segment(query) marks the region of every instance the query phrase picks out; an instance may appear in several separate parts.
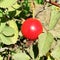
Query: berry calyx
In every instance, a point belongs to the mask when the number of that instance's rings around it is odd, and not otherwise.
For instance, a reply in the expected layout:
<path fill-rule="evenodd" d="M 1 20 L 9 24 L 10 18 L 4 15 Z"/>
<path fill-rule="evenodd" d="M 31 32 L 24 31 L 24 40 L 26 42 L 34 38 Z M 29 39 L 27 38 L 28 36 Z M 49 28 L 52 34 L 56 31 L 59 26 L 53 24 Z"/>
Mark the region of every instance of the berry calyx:
<path fill-rule="evenodd" d="M 21 31 L 24 37 L 28 39 L 33 41 L 37 39 L 39 34 L 41 34 L 43 31 L 43 27 L 40 21 L 35 18 L 30 18 L 26 19 L 24 23 L 23 23 L 21 27 Z"/>

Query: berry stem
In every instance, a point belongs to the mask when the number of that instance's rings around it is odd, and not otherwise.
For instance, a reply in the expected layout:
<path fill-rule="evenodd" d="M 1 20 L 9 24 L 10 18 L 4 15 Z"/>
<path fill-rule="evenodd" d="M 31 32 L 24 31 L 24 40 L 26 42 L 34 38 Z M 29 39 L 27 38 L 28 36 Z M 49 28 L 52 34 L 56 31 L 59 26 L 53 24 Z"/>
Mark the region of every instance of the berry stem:
<path fill-rule="evenodd" d="M 33 44 L 33 41 L 31 40 L 27 40 L 26 45 L 26 47 L 31 47 L 29 46 Z"/>
<path fill-rule="evenodd" d="M 34 19 L 34 11 L 35 5 L 33 0 L 31 0 L 32 11 L 32 15 Z"/>

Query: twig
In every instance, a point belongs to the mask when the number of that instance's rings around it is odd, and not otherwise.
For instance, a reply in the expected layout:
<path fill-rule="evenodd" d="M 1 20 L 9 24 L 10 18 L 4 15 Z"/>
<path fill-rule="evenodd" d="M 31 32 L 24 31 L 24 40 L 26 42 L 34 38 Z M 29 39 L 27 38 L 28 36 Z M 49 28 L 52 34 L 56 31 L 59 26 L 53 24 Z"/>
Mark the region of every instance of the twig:
<path fill-rule="evenodd" d="M 36 12 L 38 13 L 34 16 L 37 17 L 39 13 L 44 11 L 44 9 L 43 9 L 38 12 Z"/>
<path fill-rule="evenodd" d="M 58 2 L 53 2 L 50 0 L 44 0 L 47 2 L 58 7 L 60 7 L 60 4 L 56 3 Z"/>

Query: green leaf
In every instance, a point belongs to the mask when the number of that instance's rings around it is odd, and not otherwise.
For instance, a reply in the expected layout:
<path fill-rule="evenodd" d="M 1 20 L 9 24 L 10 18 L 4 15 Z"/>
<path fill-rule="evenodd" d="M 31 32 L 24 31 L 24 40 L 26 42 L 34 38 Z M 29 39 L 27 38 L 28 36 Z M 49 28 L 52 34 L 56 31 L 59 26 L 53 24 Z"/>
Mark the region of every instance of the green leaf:
<path fill-rule="evenodd" d="M 37 59 L 38 57 L 39 51 L 38 47 L 38 43 L 37 43 L 34 45 L 33 46 L 34 58 Z"/>
<path fill-rule="evenodd" d="M 15 30 L 14 35 L 15 36 L 11 37 L 11 42 L 12 40 L 11 44 L 15 44 L 17 42 L 18 38 L 18 28 L 16 22 L 13 20 L 9 20 L 11 21 L 8 21 L 9 26 L 13 28 Z"/>
<path fill-rule="evenodd" d="M 11 7 L 12 6 L 8 7 L 8 11 L 13 11 L 19 8 L 20 6 L 17 2 Z"/>
<path fill-rule="evenodd" d="M 38 4 L 43 4 L 44 2 L 44 0 L 36 0 L 34 1 Z"/>
<path fill-rule="evenodd" d="M 0 39 L 2 43 L 6 44 L 6 45 L 15 44 L 17 41 L 18 40 L 18 28 L 17 28 L 16 22 L 13 20 L 8 21 L 9 27 L 5 27 L 6 28 L 3 33 L 3 34 L 2 33 L 0 34 Z M 15 34 L 13 36 L 8 36 L 8 35 L 11 35 L 12 33 Z M 7 30 L 7 28 L 9 29 Z M 7 35 L 6 37 L 5 35 Z M 10 30 L 8 31 L 8 30 Z M 6 34 L 4 35 L 4 34 Z M 14 33 L 13 32 L 14 32 Z"/>
<path fill-rule="evenodd" d="M 60 17 L 60 8 L 55 6 L 50 7 L 52 8 L 50 21 L 49 25 L 49 29 L 53 29 L 56 25 Z"/>
<path fill-rule="evenodd" d="M 0 54 L 0 60 L 3 60 L 3 58 Z"/>
<path fill-rule="evenodd" d="M 39 37 L 38 45 L 39 51 L 39 55 L 40 57 L 44 55 L 46 55 L 46 54 L 49 50 L 52 44 L 54 39 L 53 40 L 53 35 L 51 33 L 47 32 L 48 33 L 42 33 Z"/>
<path fill-rule="evenodd" d="M 9 17 L 12 18 L 15 16 L 16 12 L 16 10 L 12 11 L 11 10 L 8 14 Z"/>
<path fill-rule="evenodd" d="M 7 37 L 2 34 L 0 34 L 1 43 L 2 42 L 5 44 L 11 44 L 12 40 L 11 42 L 10 38 Z"/>
<path fill-rule="evenodd" d="M 16 10 L 16 12 L 15 16 L 19 15 L 21 12 L 20 10 Z"/>
<path fill-rule="evenodd" d="M 58 46 L 52 51 L 51 56 L 53 56 L 56 60 L 60 60 L 60 43 L 59 46 Z"/>
<path fill-rule="evenodd" d="M 48 60 L 52 60 L 49 55 L 47 59 Z"/>
<path fill-rule="evenodd" d="M 17 53 L 13 55 L 13 59 L 16 60 L 29 60 L 30 58 L 27 54 L 23 53 Z"/>
<path fill-rule="evenodd" d="M 7 8 L 11 6 L 17 2 L 17 0 L 1 0 L 0 3 L 0 7 L 5 8 Z"/>
<path fill-rule="evenodd" d="M 12 27 L 6 26 L 5 27 L 2 32 L 5 36 L 13 36 L 15 31 L 14 30 Z"/>
<path fill-rule="evenodd" d="M 0 33 L 1 33 L 5 26 L 5 23 L 1 23 L 0 26 Z"/>
<path fill-rule="evenodd" d="M 33 46 L 31 44 L 29 51 L 29 53 L 34 60 L 34 57 Z"/>

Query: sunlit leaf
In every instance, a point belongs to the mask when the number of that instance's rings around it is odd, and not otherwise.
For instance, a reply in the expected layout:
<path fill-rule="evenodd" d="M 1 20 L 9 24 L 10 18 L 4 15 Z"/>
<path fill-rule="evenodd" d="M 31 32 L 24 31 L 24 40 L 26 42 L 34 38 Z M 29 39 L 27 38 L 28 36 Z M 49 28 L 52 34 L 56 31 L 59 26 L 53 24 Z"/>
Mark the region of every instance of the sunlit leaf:
<path fill-rule="evenodd" d="M 0 54 L 0 60 L 3 60 L 3 58 Z"/>
<path fill-rule="evenodd" d="M 7 44 L 11 44 L 12 40 L 11 42 L 10 38 L 6 37 L 2 34 L 0 34 L 0 38 L 2 43 Z"/>
<path fill-rule="evenodd" d="M 18 28 L 16 22 L 13 20 L 9 20 L 11 21 L 8 21 L 9 26 L 12 27 L 15 31 L 13 38 L 12 36 L 11 38 L 12 42 L 10 43 L 12 44 L 16 43 L 18 39 Z"/>
<path fill-rule="evenodd" d="M 27 54 L 23 53 L 17 53 L 13 55 L 13 59 L 16 60 L 29 60 L 30 58 Z"/>
<path fill-rule="evenodd" d="M 52 60 L 49 55 L 47 59 L 48 60 Z"/>
<path fill-rule="evenodd" d="M 15 16 L 19 15 L 21 11 L 20 10 L 16 10 L 16 15 Z"/>
<path fill-rule="evenodd" d="M 14 35 L 15 32 L 14 29 L 8 26 L 5 26 L 5 27 L 2 32 L 5 36 L 10 36 Z"/>
<path fill-rule="evenodd" d="M 60 17 L 60 8 L 55 6 L 52 6 L 51 9 L 52 9 L 51 12 L 51 16 L 49 25 L 49 29 L 53 29 L 56 25 Z"/>
<path fill-rule="evenodd" d="M 1 33 L 5 26 L 5 23 L 1 23 L 0 26 L 0 33 Z"/>
<path fill-rule="evenodd" d="M 9 27 L 4 27 L 7 28 L 2 31 L 4 32 L 0 34 L 0 38 L 1 42 L 7 45 L 14 44 L 17 42 L 18 38 L 18 29 L 15 21 L 14 20 L 10 20 L 9 22 L 8 20 Z M 13 34 L 13 36 L 9 36 L 12 35 Z M 8 30 L 9 30 L 9 31 L 8 32 Z"/>
<path fill-rule="evenodd" d="M 56 49 L 55 47 L 51 54 L 51 56 L 53 56 L 56 60 L 60 60 L 60 42 L 56 47 Z"/>
<path fill-rule="evenodd" d="M 39 37 L 38 45 L 39 49 L 39 56 L 41 56 L 46 55 L 46 54 L 49 50 L 52 44 L 54 39 L 53 40 L 53 35 L 51 33 L 47 32 L 48 33 L 42 33 Z"/>
<path fill-rule="evenodd" d="M 11 7 L 12 6 L 8 7 L 8 11 L 13 11 L 19 8 L 20 6 L 17 2 Z"/>
<path fill-rule="evenodd" d="M 11 6 L 17 2 L 17 0 L 1 0 L 0 3 L 0 7 L 7 8 Z"/>
<path fill-rule="evenodd" d="M 33 48 L 32 45 L 29 50 L 29 53 L 34 60 L 34 55 Z"/>

